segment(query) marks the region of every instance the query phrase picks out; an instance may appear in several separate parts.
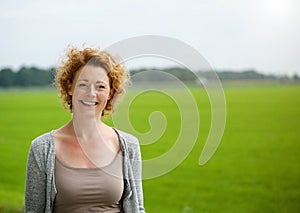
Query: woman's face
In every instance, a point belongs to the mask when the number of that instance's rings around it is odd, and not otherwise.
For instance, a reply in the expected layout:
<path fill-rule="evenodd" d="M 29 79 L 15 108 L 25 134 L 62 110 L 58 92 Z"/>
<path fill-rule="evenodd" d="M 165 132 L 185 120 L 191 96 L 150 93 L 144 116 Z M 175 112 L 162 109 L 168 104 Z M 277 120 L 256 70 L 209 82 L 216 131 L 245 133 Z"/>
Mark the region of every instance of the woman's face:
<path fill-rule="evenodd" d="M 110 97 L 109 79 L 106 72 L 102 67 L 99 67 L 88 65 L 80 69 L 76 74 L 68 94 L 72 96 L 72 108 L 73 114 L 78 114 L 88 116 L 93 116 L 97 118 L 101 116 L 106 104 Z"/>

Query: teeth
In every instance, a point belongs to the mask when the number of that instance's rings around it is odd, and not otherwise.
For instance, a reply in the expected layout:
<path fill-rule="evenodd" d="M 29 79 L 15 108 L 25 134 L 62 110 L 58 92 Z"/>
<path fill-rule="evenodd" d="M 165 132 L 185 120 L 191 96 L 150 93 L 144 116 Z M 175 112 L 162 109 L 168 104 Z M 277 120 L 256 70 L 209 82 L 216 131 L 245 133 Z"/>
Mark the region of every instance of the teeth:
<path fill-rule="evenodd" d="M 97 105 L 97 102 L 81 101 L 82 103 L 86 105 L 93 106 Z"/>

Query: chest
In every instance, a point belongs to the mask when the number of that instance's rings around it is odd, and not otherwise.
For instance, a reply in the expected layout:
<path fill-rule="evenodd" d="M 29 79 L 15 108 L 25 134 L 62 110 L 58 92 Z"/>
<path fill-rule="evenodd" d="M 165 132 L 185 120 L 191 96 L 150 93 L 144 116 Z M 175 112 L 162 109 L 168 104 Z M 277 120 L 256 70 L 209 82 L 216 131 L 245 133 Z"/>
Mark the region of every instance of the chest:
<path fill-rule="evenodd" d="M 120 152 L 120 146 L 118 140 L 102 140 L 101 138 L 96 140 L 86 140 L 65 138 L 61 138 L 57 137 L 55 141 L 55 154 L 57 158 L 61 160 L 61 162 L 68 166 L 76 168 L 86 168 L 103 167 L 109 165 Z"/>
<path fill-rule="evenodd" d="M 73 168 L 65 165 L 57 159 L 55 163 L 55 182 L 57 190 L 57 194 L 55 200 L 55 209 L 62 209 L 70 211 L 74 209 L 91 208 L 95 209 L 118 208 L 119 202 L 122 196 L 124 187 L 123 185 L 122 166 L 122 159 L 116 158 L 111 164 L 101 168 Z"/>

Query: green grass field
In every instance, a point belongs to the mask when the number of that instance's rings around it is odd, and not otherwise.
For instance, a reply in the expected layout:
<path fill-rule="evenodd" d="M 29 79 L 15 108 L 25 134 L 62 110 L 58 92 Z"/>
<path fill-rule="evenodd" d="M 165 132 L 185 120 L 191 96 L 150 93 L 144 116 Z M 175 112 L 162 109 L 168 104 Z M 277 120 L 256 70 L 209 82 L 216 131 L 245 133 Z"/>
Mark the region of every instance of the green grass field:
<path fill-rule="evenodd" d="M 217 151 L 210 161 L 202 167 L 197 164 L 210 127 L 210 106 L 205 90 L 193 88 L 192 91 L 197 101 L 201 119 L 200 131 L 198 139 L 192 151 L 181 165 L 163 176 L 144 181 L 144 194 L 146 211 L 151 213 L 166 212 L 176 213 L 221 212 L 300 212 L 300 133 L 299 129 L 300 113 L 300 85 L 264 85 L 256 84 L 243 87 L 234 85 L 224 87 L 227 105 L 227 121 L 224 135 Z M 57 128 L 69 120 L 72 116 L 60 107 L 60 103 L 56 93 L 52 90 L 24 91 L 13 90 L 0 92 L 1 103 L 0 112 L 0 212 L 22 212 L 25 177 L 26 160 L 29 147 L 32 139 L 45 132 Z M 180 129 L 179 110 L 173 100 L 158 93 L 147 93 L 136 98 L 133 102 L 130 112 L 130 117 L 133 125 L 138 131 L 145 132 L 151 128 L 147 118 L 153 110 L 159 110 L 165 114 L 167 121 L 167 127 L 164 135 L 156 143 L 146 146 L 142 146 L 142 154 L 144 159 L 150 159 L 161 155 L 171 147 Z M 110 118 L 105 122 L 112 123 Z"/>

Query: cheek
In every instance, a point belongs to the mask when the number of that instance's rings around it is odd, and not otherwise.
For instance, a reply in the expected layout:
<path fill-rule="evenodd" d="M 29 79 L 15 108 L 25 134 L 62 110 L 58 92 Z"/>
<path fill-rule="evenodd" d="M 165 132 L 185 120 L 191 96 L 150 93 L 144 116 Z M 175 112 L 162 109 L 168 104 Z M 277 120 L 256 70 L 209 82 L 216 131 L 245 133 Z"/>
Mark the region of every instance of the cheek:
<path fill-rule="evenodd" d="M 102 91 L 104 92 L 100 92 L 97 94 L 97 98 L 103 102 L 106 102 L 109 98 L 109 92 L 106 92 Z"/>

